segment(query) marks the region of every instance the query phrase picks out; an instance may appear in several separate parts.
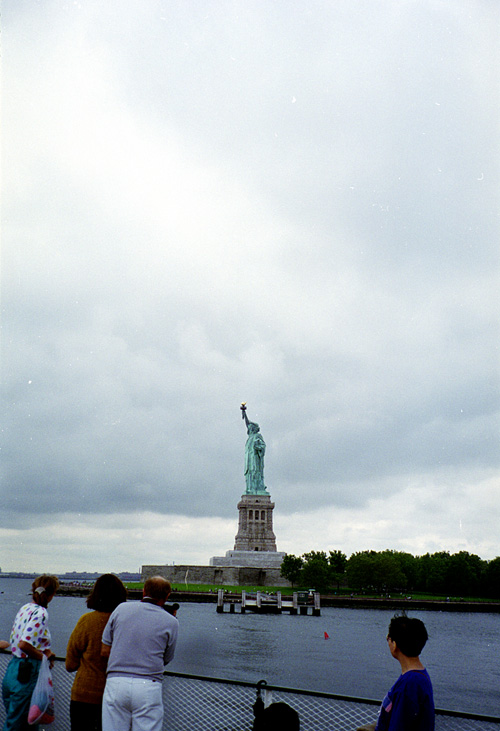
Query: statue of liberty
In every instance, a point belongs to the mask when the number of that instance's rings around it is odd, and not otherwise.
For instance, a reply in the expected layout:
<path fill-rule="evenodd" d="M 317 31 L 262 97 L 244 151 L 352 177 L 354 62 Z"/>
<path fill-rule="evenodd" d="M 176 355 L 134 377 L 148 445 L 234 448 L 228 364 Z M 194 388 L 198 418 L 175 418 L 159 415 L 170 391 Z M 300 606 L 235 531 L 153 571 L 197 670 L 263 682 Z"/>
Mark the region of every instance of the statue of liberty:
<path fill-rule="evenodd" d="M 259 425 L 248 420 L 246 413 L 246 403 L 241 404 L 242 417 L 246 422 L 248 436 L 245 447 L 245 466 L 246 494 L 255 495 L 268 495 L 264 482 L 263 471 L 264 473 L 264 457 L 266 446 L 260 431 Z"/>

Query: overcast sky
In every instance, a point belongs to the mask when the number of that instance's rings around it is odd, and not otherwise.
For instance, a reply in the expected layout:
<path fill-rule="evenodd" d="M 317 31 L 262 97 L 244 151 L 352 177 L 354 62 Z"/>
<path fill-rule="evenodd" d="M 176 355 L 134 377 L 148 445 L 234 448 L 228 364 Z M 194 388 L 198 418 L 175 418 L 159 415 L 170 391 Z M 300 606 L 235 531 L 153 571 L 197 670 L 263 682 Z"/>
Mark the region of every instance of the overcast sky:
<path fill-rule="evenodd" d="M 0 565 L 3 571 L 138 570 L 145 563 L 204 563 L 234 547 L 238 502 L 245 489 L 243 463 L 246 432 L 238 407 L 243 400 L 266 441 L 265 482 L 275 503 L 274 526 L 280 551 L 396 549 L 414 553 L 467 550 L 489 560 L 499 554 L 499 307 L 500 7 L 497 0 L 81 0 L 2 0 L 2 397 Z"/>

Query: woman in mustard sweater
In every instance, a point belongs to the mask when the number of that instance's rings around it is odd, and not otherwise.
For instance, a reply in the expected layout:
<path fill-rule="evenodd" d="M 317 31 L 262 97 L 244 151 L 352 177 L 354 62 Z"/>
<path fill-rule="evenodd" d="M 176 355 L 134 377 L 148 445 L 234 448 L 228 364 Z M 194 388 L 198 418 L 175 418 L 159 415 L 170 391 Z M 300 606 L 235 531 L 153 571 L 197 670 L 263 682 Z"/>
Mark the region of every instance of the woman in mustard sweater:
<path fill-rule="evenodd" d="M 106 671 L 107 659 L 101 656 L 101 643 L 102 633 L 112 611 L 121 603 L 126 601 L 127 591 L 120 579 L 112 574 L 104 574 L 96 580 L 94 587 L 86 602 L 88 608 L 95 611 L 84 614 L 77 623 L 69 639 L 66 655 L 66 669 L 70 672 L 77 672 L 72 688 L 70 707 L 71 731 L 101 731 L 102 698 L 106 680 Z"/>

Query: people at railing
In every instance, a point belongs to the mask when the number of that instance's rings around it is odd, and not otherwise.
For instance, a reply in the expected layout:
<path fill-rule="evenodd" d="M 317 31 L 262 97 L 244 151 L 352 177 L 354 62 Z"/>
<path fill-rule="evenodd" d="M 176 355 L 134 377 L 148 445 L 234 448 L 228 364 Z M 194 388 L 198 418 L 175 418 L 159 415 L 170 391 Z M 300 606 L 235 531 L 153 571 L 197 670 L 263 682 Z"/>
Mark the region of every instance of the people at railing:
<path fill-rule="evenodd" d="M 36 684 L 43 656 L 48 658 L 52 666 L 55 656 L 51 649 L 51 638 L 48 626 L 48 614 L 47 607 L 55 594 L 59 585 L 57 577 L 50 575 L 41 575 L 32 582 L 32 601 L 25 604 L 18 611 L 14 621 L 10 638 L 10 644 L 12 655 L 2 683 L 2 693 L 6 714 L 4 731 L 23 731 L 29 727 L 27 722 L 32 692 Z"/>
<path fill-rule="evenodd" d="M 104 630 L 102 638 L 102 653 L 109 657 L 106 684 L 103 698 L 102 731 L 128 731 L 133 727 L 137 731 L 161 731 L 163 723 L 162 685 L 164 666 L 173 659 L 178 633 L 178 620 L 163 607 L 170 593 L 170 583 L 162 577 L 153 577 L 145 581 L 142 602 L 127 602 L 119 605 L 112 614 Z"/>
<path fill-rule="evenodd" d="M 92 610 L 80 617 L 68 641 L 65 663 L 67 671 L 76 673 L 71 693 L 70 710 L 71 731 L 101 731 L 102 698 L 106 681 L 107 658 L 103 657 L 101 653 L 102 634 L 111 614 L 118 605 L 126 601 L 127 591 L 121 580 L 113 574 L 104 574 L 97 579 L 92 590 L 86 601 L 87 607 Z"/>
<path fill-rule="evenodd" d="M 419 619 L 396 615 L 391 620 L 387 636 L 388 646 L 392 656 L 401 664 L 401 675 L 388 692 L 381 705 L 377 722 L 359 727 L 357 731 L 434 731 L 434 705 L 432 684 L 429 676 L 419 657 L 428 639 L 427 631 L 423 622 Z"/>

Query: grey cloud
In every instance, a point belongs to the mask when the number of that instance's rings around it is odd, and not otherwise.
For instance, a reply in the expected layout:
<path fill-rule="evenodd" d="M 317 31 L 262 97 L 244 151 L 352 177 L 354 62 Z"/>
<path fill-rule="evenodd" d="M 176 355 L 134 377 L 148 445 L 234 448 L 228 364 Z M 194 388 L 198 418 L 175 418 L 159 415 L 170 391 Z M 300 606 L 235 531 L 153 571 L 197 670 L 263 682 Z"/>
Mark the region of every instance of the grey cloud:
<path fill-rule="evenodd" d="M 491 35 L 498 10 L 483 3 L 467 11 L 430 2 L 426 7 L 365 2 L 355 14 L 350 3 L 297 5 L 289 12 L 269 3 L 208 5 L 204 10 L 145 4 L 132 13 L 116 3 L 92 3 L 60 13 L 57 2 L 36 7 L 24 2 L 4 6 L 6 182 L 3 220 L 2 349 L 5 410 L 2 491 L 4 525 L 22 525 L 34 494 L 39 515 L 159 513 L 165 515 L 233 517 L 242 490 L 245 431 L 237 407 L 245 399 L 267 442 L 266 481 L 287 517 L 303 507 L 365 507 L 380 494 L 394 500 L 411 481 L 476 484 L 498 470 L 498 270 L 496 76 Z"/>

